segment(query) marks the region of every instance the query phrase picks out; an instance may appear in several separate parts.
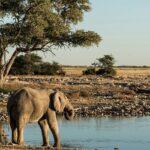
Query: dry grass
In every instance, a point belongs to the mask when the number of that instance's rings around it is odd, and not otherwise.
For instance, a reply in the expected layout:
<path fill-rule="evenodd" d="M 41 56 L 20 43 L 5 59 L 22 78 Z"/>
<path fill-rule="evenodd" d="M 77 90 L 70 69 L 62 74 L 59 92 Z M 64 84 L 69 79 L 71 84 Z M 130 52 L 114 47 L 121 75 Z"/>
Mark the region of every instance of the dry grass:
<path fill-rule="evenodd" d="M 150 68 L 117 68 L 116 71 L 117 69 L 117 74 L 121 76 L 124 75 L 128 75 L 126 76 L 133 75 L 150 75 Z"/>
<path fill-rule="evenodd" d="M 130 67 L 126 68 L 115 68 L 116 72 L 117 70 L 117 75 L 121 76 L 128 75 L 126 76 L 130 75 L 128 76 L 133 75 L 150 75 L 150 67 L 148 68 L 141 67 L 133 68 Z M 82 75 L 83 70 L 85 70 L 88 68 L 84 66 L 82 67 L 83 66 L 79 67 L 75 67 L 71 66 L 72 67 L 63 67 L 63 68 L 67 75 Z"/>
<path fill-rule="evenodd" d="M 16 76 L 10 76 L 8 82 L 5 83 L 4 88 L 13 89 L 17 89 L 27 86 L 35 88 L 41 88 L 39 87 L 44 88 L 42 87 L 47 88 L 49 88 L 51 86 L 58 88 L 61 88 L 62 85 L 61 84 L 53 85 L 46 82 L 44 82 L 40 84 L 29 82 L 22 81 L 18 81 L 18 80 Z M 115 68 L 117 72 L 117 76 L 124 77 L 128 77 L 133 76 L 131 77 L 141 76 L 145 76 L 150 77 L 150 68 Z M 70 66 L 72 67 L 66 67 L 62 68 L 66 71 L 66 75 L 71 76 L 80 76 L 82 75 L 82 71 L 86 69 L 88 67 L 74 67 Z M 25 76 L 18 76 L 18 77 L 29 78 L 47 78 L 52 77 L 50 76 L 37 76 L 31 75 L 27 75 Z M 52 76 L 53 77 L 61 78 L 61 76 Z"/>
<path fill-rule="evenodd" d="M 63 67 L 63 69 L 66 73 L 68 75 L 82 75 L 82 72 L 88 68 L 83 66 L 84 67 L 80 66 L 82 67 L 75 67 L 71 66 L 69 67 Z"/>

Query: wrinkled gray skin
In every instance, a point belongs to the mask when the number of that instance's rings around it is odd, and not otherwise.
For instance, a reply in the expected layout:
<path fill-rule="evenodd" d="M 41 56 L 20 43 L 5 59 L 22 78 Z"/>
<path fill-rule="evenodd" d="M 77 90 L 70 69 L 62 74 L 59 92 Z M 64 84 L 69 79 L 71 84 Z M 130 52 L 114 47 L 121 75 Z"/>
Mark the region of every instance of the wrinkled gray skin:
<path fill-rule="evenodd" d="M 24 129 L 25 125 L 29 122 L 30 123 L 38 122 L 39 125 L 41 129 L 43 137 L 43 146 L 49 146 L 49 128 L 50 128 L 54 137 L 54 147 L 60 147 L 60 141 L 59 130 L 56 116 L 56 112 L 63 112 L 65 116 L 66 119 L 69 120 L 73 118 L 74 114 L 73 107 L 69 102 L 66 96 L 61 92 L 49 92 L 45 90 L 37 90 L 30 88 L 24 88 L 17 91 L 9 98 L 7 106 L 8 113 L 10 117 L 10 124 L 12 132 L 12 143 L 17 143 L 15 144 L 23 145 L 24 143 L 24 137 L 23 139 Z"/>

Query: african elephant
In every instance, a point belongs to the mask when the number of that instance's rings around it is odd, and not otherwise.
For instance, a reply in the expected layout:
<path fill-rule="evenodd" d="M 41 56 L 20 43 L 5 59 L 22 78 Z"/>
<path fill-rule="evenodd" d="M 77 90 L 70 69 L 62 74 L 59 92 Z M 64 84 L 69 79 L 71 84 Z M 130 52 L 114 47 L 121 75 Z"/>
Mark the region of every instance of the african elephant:
<path fill-rule="evenodd" d="M 12 132 L 12 143 L 17 143 L 15 144 L 23 145 L 24 143 L 24 136 L 23 138 L 24 129 L 25 125 L 29 122 L 30 123 L 38 122 L 39 125 L 41 129 L 43 138 L 43 146 L 49 146 L 49 128 L 51 129 L 54 139 L 54 147 L 60 147 L 60 138 L 58 125 L 56 116 L 56 112 L 63 112 L 65 116 L 66 119 L 68 120 L 72 119 L 74 115 L 73 106 L 72 106 L 67 98 L 62 92 L 58 91 L 54 92 L 54 91 L 42 90 L 33 89 L 28 87 L 27 87 L 16 91 L 16 92 L 9 97 L 7 105 L 7 110 L 9 115 L 10 121 L 10 125 Z"/>

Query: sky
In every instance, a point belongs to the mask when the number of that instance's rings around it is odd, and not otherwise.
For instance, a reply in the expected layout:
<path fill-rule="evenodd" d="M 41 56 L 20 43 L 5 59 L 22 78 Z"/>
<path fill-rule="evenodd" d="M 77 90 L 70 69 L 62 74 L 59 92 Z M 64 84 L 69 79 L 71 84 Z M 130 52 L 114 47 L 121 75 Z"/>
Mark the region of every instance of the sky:
<path fill-rule="evenodd" d="M 74 28 L 79 29 L 91 30 L 98 33 L 103 39 L 100 43 L 98 47 L 97 46 L 86 48 L 79 47 L 75 48 L 55 50 L 56 57 L 51 54 L 41 54 L 41 55 L 45 61 L 56 61 L 61 64 L 66 65 L 90 65 L 98 58 L 102 57 L 106 55 L 112 54 L 116 61 L 115 65 L 139 65 L 141 66 L 146 65 L 150 65 L 150 0 L 90 0 L 91 4 L 92 10 L 84 15 L 84 20 Z"/>

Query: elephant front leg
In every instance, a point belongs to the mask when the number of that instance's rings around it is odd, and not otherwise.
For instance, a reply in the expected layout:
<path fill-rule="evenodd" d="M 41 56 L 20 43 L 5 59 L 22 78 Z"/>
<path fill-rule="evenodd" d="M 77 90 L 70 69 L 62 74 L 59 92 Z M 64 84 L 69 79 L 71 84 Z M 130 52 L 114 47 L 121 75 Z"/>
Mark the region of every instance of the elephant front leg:
<path fill-rule="evenodd" d="M 41 146 L 49 146 L 50 145 L 49 142 L 49 127 L 46 119 L 42 119 L 44 120 L 40 120 L 38 123 L 41 129 L 43 138 L 43 145 Z"/>
<path fill-rule="evenodd" d="M 48 124 L 52 132 L 54 139 L 54 147 L 60 148 L 61 147 L 60 143 L 60 139 L 59 130 L 57 119 L 56 117 L 56 113 L 54 112 L 55 111 L 49 110 L 47 114 L 48 114 L 47 117 Z"/>
<path fill-rule="evenodd" d="M 56 124 L 53 126 L 52 124 L 50 128 L 54 137 L 54 145 L 52 146 L 60 148 L 61 147 L 60 143 L 60 139 L 59 130 L 58 126 Z"/>

